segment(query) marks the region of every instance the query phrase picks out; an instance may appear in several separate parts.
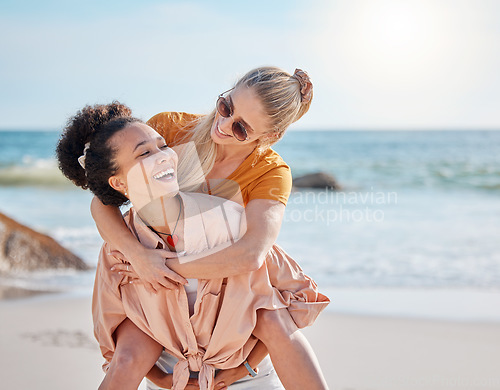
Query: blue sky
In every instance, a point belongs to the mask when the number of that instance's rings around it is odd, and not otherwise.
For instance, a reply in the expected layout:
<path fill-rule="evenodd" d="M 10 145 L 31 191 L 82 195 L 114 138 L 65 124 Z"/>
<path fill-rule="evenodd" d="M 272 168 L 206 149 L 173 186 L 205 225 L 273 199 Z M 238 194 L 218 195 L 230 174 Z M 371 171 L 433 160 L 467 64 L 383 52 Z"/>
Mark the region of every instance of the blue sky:
<path fill-rule="evenodd" d="M 493 0 L 319 0 L 310 2 L 285 0 L 251 1 L 43 1 L 1 0 L 0 9 L 0 128 L 59 129 L 70 115 L 86 104 L 103 103 L 116 99 L 131 106 L 136 116 L 146 119 L 160 111 L 172 110 L 204 113 L 211 109 L 218 94 L 227 89 L 245 72 L 259 65 L 277 65 L 291 72 L 298 66 L 308 71 L 315 85 L 315 95 L 310 112 L 293 127 L 304 129 L 385 129 L 500 128 L 500 2 Z"/>

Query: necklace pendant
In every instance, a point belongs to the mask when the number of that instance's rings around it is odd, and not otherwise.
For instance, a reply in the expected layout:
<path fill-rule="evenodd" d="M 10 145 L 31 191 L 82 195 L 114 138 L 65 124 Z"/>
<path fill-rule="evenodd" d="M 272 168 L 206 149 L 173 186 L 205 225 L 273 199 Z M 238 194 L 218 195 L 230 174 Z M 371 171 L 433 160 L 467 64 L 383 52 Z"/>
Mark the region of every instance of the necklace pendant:
<path fill-rule="evenodd" d="M 171 234 L 166 237 L 166 240 L 169 245 L 175 248 L 176 243 L 177 245 L 178 240 L 178 236 L 175 234 Z"/>

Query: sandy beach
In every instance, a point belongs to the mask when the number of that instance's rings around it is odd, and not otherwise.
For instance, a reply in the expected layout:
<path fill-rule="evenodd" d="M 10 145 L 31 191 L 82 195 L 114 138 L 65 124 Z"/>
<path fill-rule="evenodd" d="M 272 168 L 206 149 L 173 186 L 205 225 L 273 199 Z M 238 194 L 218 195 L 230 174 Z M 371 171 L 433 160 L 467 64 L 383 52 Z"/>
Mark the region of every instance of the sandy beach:
<path fill-rule="evenodd" d="M 500 361 L 500 323 L 475 323 L 332 314 L 325 311 L 314 326 L 304 331 L 317 354 L 331 390 L 442 389 L 492 390 L 500 388 L 500 373 L 497 366 Z M 102 359 L 92 333 L 89 295 L 43 294 L 29 297 L 4 299 L 0 301 L 0 375 L 2 388 L 53 390 L 66 389 L 96 389 L 103 375 L 100 368 Z"/>

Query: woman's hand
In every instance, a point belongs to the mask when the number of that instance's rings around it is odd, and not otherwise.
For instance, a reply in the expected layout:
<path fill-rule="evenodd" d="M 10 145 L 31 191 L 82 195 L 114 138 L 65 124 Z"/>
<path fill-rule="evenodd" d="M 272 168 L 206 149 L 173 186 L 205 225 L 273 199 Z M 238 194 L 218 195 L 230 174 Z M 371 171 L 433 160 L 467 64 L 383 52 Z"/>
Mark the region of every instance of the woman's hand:
<path fill-rule="evenodd" d="M 155 293 L 162 288 L 172 288 L 172 281 L 177 283 L 186 284 L 187 282 L 183 277 L 168 268 L 165 263 L 166 258 L 171 258 L 178 255 L 167 250 L 145 248 L 132 233 L 124 222 L 121 212 L 117 207 L 109 206 L 104 205 L 98 198 L 94 197 L 91 204 L 91 212 L 101 237 L 114 248 L 116 248 L 121 251 L 113 254 L 119 261 L 123 261 L 131 264 L 147 291 Z"/>
<path fill-rule="evenodd" d="M 167 374 L 163 372 L 159 369 L 158 369 L 153 372 L 151 372 L 147 375 L 148 379 L 152 381 L 156 385 L 162 388 L 167 389 L 171 388 L 173 384 L 173 374 Z M 199 390 L 198 380 L 194 378 L 190 378 L 187 385 L 186 384 L 185 390 Z"/>
<path fill-rule="evenodd" d="M 187 385 L 186 384 L 185 390 L 199 390 L 198 380 L 194 378 L 190 378 Z"/>
<path fill-rule="evenodd" d="M 119 272 L 133 279 L 133 283 L 139 283 L 144 285 L 148 292 L 155 293 L 162 288 L 172 289 L 178 287 L 178 283 L 183 285 L 187 284 L 187 280 L 167 267 L 165 263 L 166 258 L 171 258 L 177 255 L 173 252 L 162 249 L 150 249 L 142 247 L 142 252 L 137 253 L 132 256 L 127 258 L 119 251 L 113 251 L 109 253 L 121 262 L 127 262 L 131 264 L 130 266 L 122 263 L 115 264 L 111 270 L 115 272 Z"/>
<path fill-rule="evenodd" d="M 244 365 L 237 366 L 239 367 L 226 370 L 222 370 L 217 373 L 214 381 L 215 385 L 214 390 L 225 390 L 232 384 L 238 380 L 248 375 L 248 371 Z"/>

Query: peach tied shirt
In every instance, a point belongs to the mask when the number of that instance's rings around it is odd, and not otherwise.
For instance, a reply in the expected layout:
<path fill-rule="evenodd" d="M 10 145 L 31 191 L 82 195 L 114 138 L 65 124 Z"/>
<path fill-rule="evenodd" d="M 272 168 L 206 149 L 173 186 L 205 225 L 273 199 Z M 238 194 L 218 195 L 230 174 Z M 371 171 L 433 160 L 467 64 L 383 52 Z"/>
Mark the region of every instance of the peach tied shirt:
<path fill-rule="evenodd" d="M 286 205 L 292 186 L 292 178 L 290 169 L 278 153 L 269 147 L 262 155 L 258 155 L 255 149 L 243 162 L 226 180 L 235 182 L 239 185 L 245 206 L 250 201 L 254 199 L 264 199 L 277 200 Z M 179 112 L 162 112 L 149 119 L 147 124 L 156 130 L 165 140 L 168 146 L 178 145 L 189 141 L 191 130 L 203 116 Z M 212 188 L 211 194 L 228 198 L 224 193 L 226 189 L 223 185 L 219 194 L 216 189 Z"/>
<path fill-rule="evenodd" d="M 168 353 L 179 359 L 173 370 L 173 390 L 184 389 L 189 378 L 189 371 L 199 371 L 200 390 L 212 389 L 215 369 L 226 369 L 238 366 L 247 358 L 257 341 L 252 332 L 256 324 L 256 311 L 261 308 L 271 310 L 287 308 L 299 328 L 311 325 L 330 300 L 318 291 L 315 282 L 304 273 L 297 263 L 275 244 L 267 255 L 265 263 L 259 270 L 227 278 L 227 285 L 218 317 L 217 312 L 223 279 L 199 280 L 194 312 L 190 318 L 186 291 L 182 286 L 172 290 L 162 289 L 155 295 L 149 294 L 142 285 L 128 284 L 128 278 L 109 271 L 116 260 L 107 254 L 113 249 L 106 242 L 102 248 L 97 268 L 92 305 L 95 334 L 106 362 L 104 366 L 105 370 L 112 358 L 115 348 L 114 332 L 120 323 L 127 317 L 139 328 L 162 345 Z M 240 236 L 240 224 L 243 207 L 234 202 L 225 200 L 221 206 L 205 209 L 199 209 L 199 199 L 211 196 L 197 193 L 182 193 L 185 210 L 200 210 L 185 220 L 184 232 L 186 254 L 198 253 Z M 127 225 L 143 245 L 152 248 L 166 247 L 164 241 L 146 226 L 132 208 L 125 218 Z M 213 223 L 225 219 L 227 223 Z"/>

